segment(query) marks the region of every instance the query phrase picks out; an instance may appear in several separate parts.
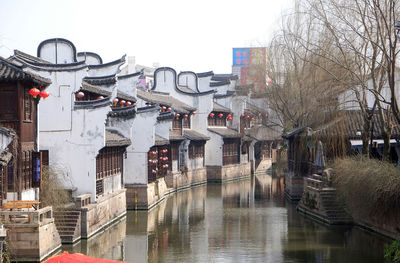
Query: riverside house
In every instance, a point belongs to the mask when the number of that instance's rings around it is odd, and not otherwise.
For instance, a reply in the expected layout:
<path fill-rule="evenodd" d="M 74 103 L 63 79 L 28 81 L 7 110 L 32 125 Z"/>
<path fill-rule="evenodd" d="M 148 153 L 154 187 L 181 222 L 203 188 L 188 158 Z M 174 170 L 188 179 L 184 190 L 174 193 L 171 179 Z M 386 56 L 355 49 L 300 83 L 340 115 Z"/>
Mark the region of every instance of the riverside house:
<path fill-rule="evenodd" d="M 9 240 L 9 253 L 13 259 L 23 261 L 27 259 L 40 260 L 60 247 L 61 241 L 54 222 L 52 207 L 39 207 L 39 198 L 43 166 L 47 155 L 39 153 L 38 113 L 39 103 L 44 106 L 47 102 L 42 99 L 49 97 L 48 87 L 51 83 L 50 79 L 28 71 L 19 63 L 0 58 L 0 158 L 1 208 L 0 215 Z M 4 239 L 2 232 L 2 240 Z"/>
<path fill-rule="evenodd" d="M 88 237 L 126 213 L 125 194 L 121 181 L 122 175 L 121 162 L 124 149 L 130 142 L 120 134 L 111 130 L 106 131 L 106 120 L 111 108 L 112 101 L 116 93 L 116 76 L 119 66 L 124 63 L 124 58 L 105 64 L 88 65 L 84 60 L 78 61 L 75 46 L 69 40 L 57 38 L 44 41 L 38 45 L 37 58 L 18 51 L 11 58 L 14 62 L 22 64 L 29 72 L 51 79 L 52 83 L 48 89 L 51 95 L 39 110 L 40 115 L 39 128 L 41 141 L 40 150 L 47 152 L 49 165 L 57 172 L 65 188 L 70 189 L 75 202 L 74 209 L 79 211 L 74 223 L 76 228 L 70 231 L 60 231 L 65 242 L 71 242 L 81 237 Z"/>

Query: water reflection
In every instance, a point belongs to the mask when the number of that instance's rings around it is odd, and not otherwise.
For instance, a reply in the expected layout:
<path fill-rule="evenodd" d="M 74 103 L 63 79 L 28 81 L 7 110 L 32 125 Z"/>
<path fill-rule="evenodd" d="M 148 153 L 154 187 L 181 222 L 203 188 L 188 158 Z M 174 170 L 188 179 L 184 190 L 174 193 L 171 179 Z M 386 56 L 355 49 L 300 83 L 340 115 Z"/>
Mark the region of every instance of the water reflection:
<path fill-rule="evenodd" d="M 150 211 L 128 211 L 127 219 L 116 226 L 104 238 L 100 235 L 93 241 L 81 242 L 80 248 L 74 247 L 73 251 L 81 251 L 88 255 L 140 263 L 151 262 L 382 262 L 385 240 L 356 228 L 342 227 L 328 227 L 307 219 L 297 213 L 294 206 L 284 201 L 284 183 L 282 178 L 275 178 L 268 175 L 257 175 L 248 180 L 218 185 L 203 186 L 169 196 L 164 202 Z"/>
<path fill-rule="evenodd" d="M 94 236 L 89 239 L 80 241 L 72 245 L 62 245 L 62 251 L 67 251 L 70 253 L 81 253 L 93 257 L 108 259 L 120 260 L 121 261 L 125 260 L 125 246 L 124 244 L 126 236 L 126 219 L 122 218 L 120 221 L 114 224 L 110 227 L 100 232 Z"/>

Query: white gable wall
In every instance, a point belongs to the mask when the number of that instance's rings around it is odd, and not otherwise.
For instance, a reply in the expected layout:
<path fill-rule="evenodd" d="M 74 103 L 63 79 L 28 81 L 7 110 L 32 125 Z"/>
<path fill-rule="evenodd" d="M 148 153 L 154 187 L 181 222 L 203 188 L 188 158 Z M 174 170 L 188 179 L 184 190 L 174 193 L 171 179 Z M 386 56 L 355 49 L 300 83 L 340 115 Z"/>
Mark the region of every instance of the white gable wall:
<path fill-rule="evenodd" d="M 148 152 L 155 142 L 155 125 L 157 120 L 158 112 L 159 111 L 153 110 L 152 111 L 140 112 L 137 114 L 133 120 L 131 128 L 129 129 L 130 133 L 129 137 L 132 143 L 127 149 L 127 157 L 124 163 L 124 184 L 147 184 L 148 180 L 147 175 Z"/>

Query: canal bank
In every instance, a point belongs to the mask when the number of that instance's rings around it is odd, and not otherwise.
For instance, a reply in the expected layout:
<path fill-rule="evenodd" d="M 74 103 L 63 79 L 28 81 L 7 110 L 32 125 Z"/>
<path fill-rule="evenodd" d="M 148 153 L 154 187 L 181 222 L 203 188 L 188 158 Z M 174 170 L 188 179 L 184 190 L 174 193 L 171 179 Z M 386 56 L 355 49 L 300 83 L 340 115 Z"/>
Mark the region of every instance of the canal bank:
<path fill-rule="evenodd" d="M 328 226 L 303 217 L 296 211 L 296 207 L 285 200 L 283 179 L 264 174 L 253 176 L 249 179 L 223 184 L 215 184 L 203 185 L 167 196 L 164 201 L 149 211 L 128 211 L 126 221 L 122 221 L 90 239 L 79 242 L 69 252 L 80 252 L 89 256 L 133 262 L 277 262 L 382 262 L 384 245 L 390 241 L 379 236 L 356 227 Z"/>

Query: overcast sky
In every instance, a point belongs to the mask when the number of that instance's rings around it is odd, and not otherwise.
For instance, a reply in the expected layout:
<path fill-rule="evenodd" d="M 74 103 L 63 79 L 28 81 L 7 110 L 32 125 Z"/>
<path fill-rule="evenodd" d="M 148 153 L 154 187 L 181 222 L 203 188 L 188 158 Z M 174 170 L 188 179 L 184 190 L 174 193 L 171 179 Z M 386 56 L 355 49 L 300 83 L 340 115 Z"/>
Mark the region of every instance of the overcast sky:
<path fill-rule="evenodd" d="M 290 6 L 291 0 L 200 0 L 196 1 L 188 0 L 108 0 L 104 1 L 100 0 L 0 0 L 0 56 L 9 57 L 15 48 L 35 56 L 38 44 L 43 40 L 56 37 L 66 38 L 74 43 L 78 51 L 89 51 L 98 53 L 107 62 L 119 58 L 124 54 L 135 57 L 138 64 L 151 66 L 156 61 L 162 66 L 170 66 L 179 71 L 189 70 L 199 72 L 212 70 L 216 73 L 230 73 L 232 62 L 232 47 L 265 46 L 271 34 L 279 24 L 279 17 L 282 10 Z"/>

